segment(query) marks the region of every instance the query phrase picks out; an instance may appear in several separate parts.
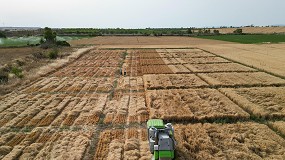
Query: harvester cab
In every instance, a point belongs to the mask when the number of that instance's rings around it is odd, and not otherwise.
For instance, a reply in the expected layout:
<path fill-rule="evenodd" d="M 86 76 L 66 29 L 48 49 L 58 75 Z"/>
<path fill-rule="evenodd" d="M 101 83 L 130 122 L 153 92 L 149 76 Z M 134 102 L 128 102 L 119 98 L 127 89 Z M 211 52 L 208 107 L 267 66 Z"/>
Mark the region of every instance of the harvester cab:
<path fill-rule="evenodd" d="M 148 136 L 150 151 L 153 155 L 153 160 L 170 160 L 174 159 L 174 154 L 176 142 L 174 138 L 174 130 L 171 123 L 167 123 L 165 126 L 163 120 L 159 119 L 149 119 L 147 123 L 148 132 Z"/>

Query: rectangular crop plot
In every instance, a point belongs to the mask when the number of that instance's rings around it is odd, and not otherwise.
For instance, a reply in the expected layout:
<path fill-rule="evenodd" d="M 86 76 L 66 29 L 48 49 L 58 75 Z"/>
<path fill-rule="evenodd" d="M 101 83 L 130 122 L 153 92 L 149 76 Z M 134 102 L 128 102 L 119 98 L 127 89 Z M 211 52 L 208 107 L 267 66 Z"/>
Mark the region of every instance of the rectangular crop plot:
<path fill-rule="evenodd" d="M 193 58 L 181 58 L 185 63 L 194 64 L 200 64 L 215 63 L 229 63 L 232 62 L 225 59 L 218 57 L 199 57 L 195 58 L 195 57 Z"/>
<path fill-rule="evenodd" d="M 156 75 L 144 75 L 143 77 L 144 83 L 144 85 L 146 89 L 172 89 L 177 88 L 175 89 L 191 88 L 208 86 L 208 84 L 195 75 L 193 74 L 160 74 Z"/>
<path fill-rule="evenodd" d="M 108 92 L 113 88 L 113 84 L 115 80 L 115 78 L 109 77 L 104 77 L 94 78 L 88 77 L 90 78 L 84 77 L 62 77 L 64 78 L 56 77 L 47 77 L 31 85 L 23 90 L 23 93 L 47 92 L 58 93 L 58 92 L 63 93 L 87 93 L 100 92 L 100 93 L 104 92 Z"/>
<path fill-rule="evenodd" d="M 135 57 L 139 59 L 149 59 L 156 58 L 160 58 L 160 55 L 155 51 L 157 50 L 151 49 L 140 49 L 136 50 L 128 50 L 128 57 Z"/>
<path fill-rule="evenodd" d="M 9 99 L 9 98 L 1 100 L 0 117 L 0 127 L 16 127 L 18 128 L 29 127 L 61 126 L 88 125 L 94 125 L 98 122 L 106 103 L 107 99 L 107 94 L 84 94 L 75 96 L 66 94 L 54 94 L 40 93 L 35 95 L 31 95 L 23 94 L 13 97 L 13 100 Z"/>
<path fill-rule="evenodd" d="M 249 159 L 279 159 L 281 160 L 285 158 L 285 140 L 270 129 L 266 125 L 255 123 L 248 123 L 226 124 L 211 124 L 207 123 L 203 124 L 197 123 L 199 124 L 179 125 L 174 125 L 175 135 L 176 140 L 178 143 L 176 150 L 177 154 L 176 158 L 179 159 Z"/>
<path fill-rule="evenodd" d="M 179 57 L 184 58 L 189 57 L 187 58 L 202 57 L 211 57 L 215 55 L 211 54 L 199 49 L 166 49 L 166 51 L 170 53 L 173 57 Z"/>
<path fill-rule="evenodd" d="M 106 106 L 103 113 L 105 116 L 104 123 L 108 124 L 112 123 L 119 124 L 141 122 L 146 122 L 149 116 L 148 110 L 145 104 L 145 98 L 144 96 L 132 94 L 133 95 L 124 94 L 123 95 L 116 97 L 115 97 L 111 100 L 107 101 Z"/>
<path fill-rule="evenodd" d="M 141 70 L 142 74 L 162 74 L 173 73 L 172 69 L 169 69 L 171 68 L 167 65 L 151 65 L 147 66 L 141 66 Z"/>
<path fill-rule="evenodd" d="M 172 71 L 174 73 L 178 73 L 176 74 L 181 73 L 190 73 L 192 72 L 183 65 L 168 65 L 168 66 Z"/>
<path fill-rule="evenodd" d="M 212 85 L 217 85 L 236 86 L 259 86 L 278 85 L 285 84 L 285 80 L 282 79 L 262 72 L 241 72 L 239 73 L 235 72 L 231 72 L 229 73 L 202 73 L 197 75 L 199 76 L 208 83 Z"/>
<path fill-rule="evenodd" d="M 94 160 L 119 160 L 124 159 L 139 160 L 137 159 L 146 160 L 150 160 L 152 156 L 149 150 L 149 147 L 147 137 L 147 132 L 146 128 L 130 128 L 126 129 L 118 129 L 106 130 L 100 133 L 99 142 L 98 142 L 94 158 Z"/>
<path fill-rule="evenodd" d="M 144 88 L 143 79 L 142 77 L 120 77 L 118 81 L 118 85 L 117 89 L 121 90 L 130 91 L 128 90 L 135 91 L 143 91 Z"/>
<path fill-rule="evenodd" d="M 249 118 L 249 114 L 244 111 L 235 104 L 229 99 L 218 91 L 214 89 L 188 89 L 186 90 L 159 90 L 147 91 L 146 96 L 147 107 L 150 109 L 150 118 L 161 118 L 165 120 L 182 121 L 190 121 L 211 120 L 224 119 L 222 118 L 233 119 L 245 119 Z"/>
<path fill-rule="evenodd" d="M 94 130 L 95 132 L 95 128 L 88 130 L 84 129 L 79 131 L 61 131 L 57 129 L 52 129 L 36 128 L 29 132 L 12 132 L 4 133 L 0 135 L 0 149 L 1 147 L 0 159 L 83 159 L 86 149 L 89 147 Z"/>
<path fill-rule="evenodd" d="M 185 68 L 186 67 L 193 72 L 249 72 L 256 71 L 255 69 L 248 67 L 235 63 L 217 63 L 213 64 L 184 64 Z"/>
<path fill-rule="evenodd" d="M 257 117 L 270 118 L 285 118 L 285 87 L 256 87 L 252 88 L 223 88 L 219 90 L 229 97 L 243 108 L 247 111 L 253 115 Z"/>

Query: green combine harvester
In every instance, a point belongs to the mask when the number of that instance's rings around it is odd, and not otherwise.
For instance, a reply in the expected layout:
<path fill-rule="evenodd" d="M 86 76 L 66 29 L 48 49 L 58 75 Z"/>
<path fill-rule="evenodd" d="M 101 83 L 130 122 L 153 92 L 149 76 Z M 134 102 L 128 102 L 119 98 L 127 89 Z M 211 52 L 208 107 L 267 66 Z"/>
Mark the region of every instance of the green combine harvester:
<path fill-rule="evenodd" d="M 176 142 L 174 138 L 174 130 L 171 123 L 166 123 L 168 124 L 164 125 L 163 120 L 159 119 L 149 119 L 147 123 L 148 133 L 148 137 L 150 150 L 153 155 L 153 160 L 170 160 L 174 159 L 175 155 L 174 150 L 175 152 L 175 148 Z"/>

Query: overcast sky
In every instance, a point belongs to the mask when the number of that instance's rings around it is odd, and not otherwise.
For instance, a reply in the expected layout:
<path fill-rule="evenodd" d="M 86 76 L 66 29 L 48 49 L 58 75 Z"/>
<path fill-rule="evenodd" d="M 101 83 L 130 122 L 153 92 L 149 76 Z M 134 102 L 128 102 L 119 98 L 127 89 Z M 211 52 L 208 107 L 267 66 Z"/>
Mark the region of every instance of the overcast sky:
<path fill-rule="evenodd" d="M 266 25 L 285 24 L 285 0 L 1 0 L 0 19 L 0 27 L 7 26 L 16 26 L 21 27 L 25 26 L 34 27 L 82 27 L 105 28 L 135 28 L 158 27 L 200 27 L 223 26 L 237 26 L 254 24 L 255 25 Z"/>

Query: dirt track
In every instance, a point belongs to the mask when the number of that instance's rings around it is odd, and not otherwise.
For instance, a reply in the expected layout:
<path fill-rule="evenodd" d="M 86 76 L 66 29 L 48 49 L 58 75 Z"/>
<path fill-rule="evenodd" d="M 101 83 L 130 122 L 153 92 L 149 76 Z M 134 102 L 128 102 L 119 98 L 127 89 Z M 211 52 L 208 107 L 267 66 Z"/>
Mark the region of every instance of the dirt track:
<path fill-rule="evenodd" d="M 167 121 L 174 123 L 176 139 L 178 143 L 177 152 L 177 159 L 221 159 L 225 158 L 234 159 L 285 159 L 284 121 L 285 117 L 284 113 L 285 105 L 284 92 L 285 80 L 272 74 L 234 62 L 198 48 L 192 49 L 106 49 L 92 50 L 68 65 L 40 78 L 17 91 L 0 98 L 0 158 L 7 159 L 143 159 L 150 159 L 151 155 L 148 149 L 146 126 L 145 122 L 150 118 L 162 118 Z M 121 71 L 125 71 L 125 75 L 120 75 Z"/>

